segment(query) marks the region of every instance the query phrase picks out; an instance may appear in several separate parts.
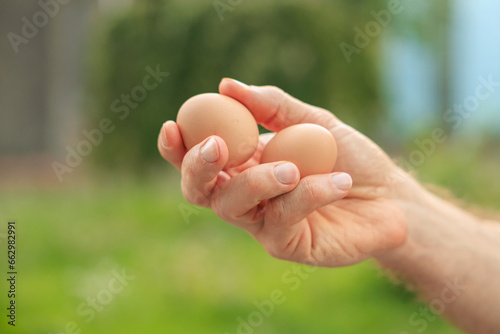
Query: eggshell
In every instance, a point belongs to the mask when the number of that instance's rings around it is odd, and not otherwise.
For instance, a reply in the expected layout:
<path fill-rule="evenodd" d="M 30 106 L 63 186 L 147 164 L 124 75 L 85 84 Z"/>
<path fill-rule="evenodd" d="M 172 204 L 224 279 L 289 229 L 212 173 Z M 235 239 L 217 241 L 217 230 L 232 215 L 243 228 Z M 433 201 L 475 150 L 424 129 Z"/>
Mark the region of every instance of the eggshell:
<path fill-rule="evenodd" d="M 337 156 L 337 147 L 336 142 L 332 134 L 323 127 L 315 124 L 298 124 L 286 128 L 277 133 L 269 142 L 264 149 L 261 158 L 261 163 L 266 163 L 280 161 L 288 161 L 294 163 L 298 168 L 300 172 L 301 178 L 311 175 L 328 173 L 332 172 L 336 162 Z"/>
<path fill-rule="evenodd" d="M 228 168 L 240 165 L 249 159 L 254 153 L 258 145 L 259 132 L 257 124 L 251 112 L 243 105 L 239 102 L 229 97 L 214 93 L 205 93 L 193 97 L 187 100 L 181 107 L 177 116 L 177 122 L 186 148 L 190 149 L 208 137 L 214 135 L 221 137 L 227 143 L 229 154 L 229 160 L 225 167 Z"/>

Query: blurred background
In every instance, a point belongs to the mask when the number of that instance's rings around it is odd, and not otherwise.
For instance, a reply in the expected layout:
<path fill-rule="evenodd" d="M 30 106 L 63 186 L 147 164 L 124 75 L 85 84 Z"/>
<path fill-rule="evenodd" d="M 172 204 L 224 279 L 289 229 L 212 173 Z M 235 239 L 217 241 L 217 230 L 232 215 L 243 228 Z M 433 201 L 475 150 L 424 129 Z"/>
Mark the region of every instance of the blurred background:
<path fill-rule="evenodd" d="M 492 213 L 499 209 L 500 79 L 500 4 L 493 0 L 350 1 L 178 0 L 44 0 L 0 2 L 0 244 L 5 259 L 7 221 L 17 221 L 18 314 L 16 329 L 9 327 L 2 313 L 1 332 L 32 333 L 380 333 L 459 333 L 440 318 L 422 316 L 425 305 L 399 285 L 393 285 L 371 261 L 348 268 L 307 270 L 272 258 L 244 232 L 222 222 L 211 211 L 192 207 L 181 197 L 178 173 L 160 158 L 155 145 L 162 122 L 175 118 L 178 108 L 188 97 L 203 92 L 216 92 L 221 77 L 232 77 L 252 85 L 277 85 L 303 101 L 331 110 L 341 119 L 366 134 L 423 182 L 442 186 L 479 212 Z M 284 297 L 271 311 L 262 307 L 276 290 Z M 8 306 L 6 279 L 0 279 L 2 311 Z M 434 131 L 444 131 L 447 140 L 434 141 Z"/>

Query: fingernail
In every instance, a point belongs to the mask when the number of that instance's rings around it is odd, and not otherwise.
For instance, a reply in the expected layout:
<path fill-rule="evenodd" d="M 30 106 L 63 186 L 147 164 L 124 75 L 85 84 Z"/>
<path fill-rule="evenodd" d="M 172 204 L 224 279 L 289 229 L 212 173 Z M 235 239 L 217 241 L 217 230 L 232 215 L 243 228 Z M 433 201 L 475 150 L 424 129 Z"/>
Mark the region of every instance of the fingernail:
<path fill-rule="evenodd" d="M 350 189 L 352 185 L 352 179 L 350 175 L 345 173 L 340 173 L 333 175 L 332 179 L 334 183 L 340 190 L 344 190 L 345 191 Z"/>
<path fill-rule="evenodd" d="M 166 125 L 168 122 L 168 121 L 162 125 L 161 134 L 161 142 L 162 146 L 166 149 L 169 149 L 170 147 L 169 143 L 168 142 L 167 134 Z"/>
<path fill-rule="evenodd" d="M 228 79 L 232 81 L 240 87 L 242 88 L 246 88 L 244 89 L 248 88 L 248 85 L 245 84 L 235 79 Z"/>
<path fill-rule="evenodd" d="M 295 182 L 299 176 L 298 170 L 296 166 L 291 163 L 287 162 L 278 165 L 274 168 L 275 176 L 279 182 L 283 183 L 284 184 L 291 184 Z"/>
<path fill-rule="evenodd" d="M 201 155 L 204 160 L 208 163 L 212 163 L 216 162 L 219 158 L 219 148 L 217 143 L 215 139 L 214 138 L 210 138 L 203 146 L 201 149 Z"/>

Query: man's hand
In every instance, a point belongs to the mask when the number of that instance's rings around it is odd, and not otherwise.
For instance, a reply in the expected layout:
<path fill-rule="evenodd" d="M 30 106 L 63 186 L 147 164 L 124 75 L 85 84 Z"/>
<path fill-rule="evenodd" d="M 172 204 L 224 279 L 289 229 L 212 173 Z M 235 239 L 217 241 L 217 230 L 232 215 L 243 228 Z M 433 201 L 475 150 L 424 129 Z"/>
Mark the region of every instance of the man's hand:
<path fill-rule="evenodd" d="M 338 144 L 338 158 L 334 173 L 322 175 L 313 175 L 300 179 L 296 166 L 288 162 L 259 164 L 261 152 L 272 135 L 261 135 L 258 149 L 249 161 L 238 167 L 221 171 L 228 158 L 227 144 L 219 137 L 213 136 L 186 152 L 177 124 L 172 121 L 166 122 L 161 129 L 158 144 L 161 155 L 182 172 L 182 191 L 187 200 L 196 205 L 212 208 L 220 218 L 249 232 L 273 257 L 302 263 L 333 267 L 354 264 L 397 247 L 405 241 L 407 232 L 405 220 L 398 204 L 397 195 L 399 182 L 394 182 L 402 172 L 379 147 L 360 133 L 343 123 L 328 111 L 304 103 L 292 97 L 275 87 L 263 87 L 247 86 L 234 80 L 224 79 L 219 88 L 220 93 L 238 100 L 250 110 L 258 123 L 275 132 L 297 123 L 313 123 L 323 126 L 333 134 Z"/>

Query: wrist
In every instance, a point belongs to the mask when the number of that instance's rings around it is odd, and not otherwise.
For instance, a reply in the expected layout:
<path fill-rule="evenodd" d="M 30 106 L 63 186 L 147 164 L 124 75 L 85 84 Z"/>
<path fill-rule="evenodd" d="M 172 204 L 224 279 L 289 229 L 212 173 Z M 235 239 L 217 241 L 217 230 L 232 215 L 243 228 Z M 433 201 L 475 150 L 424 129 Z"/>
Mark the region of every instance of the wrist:
<path fill-rule="evenodd" d="M 394 249 L 375 256 L 376 260 L 385 268 L 399 272 L 406 276 L 411 276 L 418 272 L 427 274 L 429 280 L 443 279 L 446 275 L 446 257 L 452 252 L 461 252 L 468 248 L 464 243 L 469 244 L 477 233 L 481 233 L 481 225 L 478 219 L 427 190 L 411 176 L 405 173 L 406 178 L 394 185 L 393 194 L 393 199 L 404 218 L 407 229 L 407 237 L 405 242 L 400 246 Z"/>

